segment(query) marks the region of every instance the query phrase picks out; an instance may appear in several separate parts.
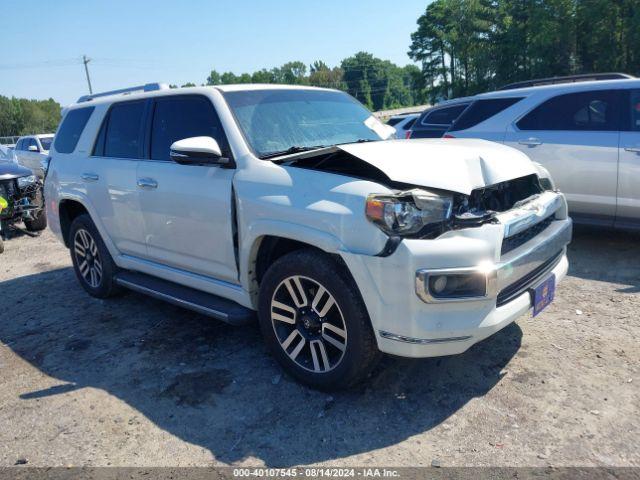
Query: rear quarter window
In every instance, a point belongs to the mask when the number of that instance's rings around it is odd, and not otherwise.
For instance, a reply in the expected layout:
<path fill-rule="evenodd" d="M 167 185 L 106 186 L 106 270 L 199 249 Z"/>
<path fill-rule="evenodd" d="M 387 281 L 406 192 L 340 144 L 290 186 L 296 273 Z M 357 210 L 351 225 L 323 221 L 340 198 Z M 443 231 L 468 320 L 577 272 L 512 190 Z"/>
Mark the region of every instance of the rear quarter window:
<path fill-rule="evenodd" d="M 94 110 L 94 107 L 87 107 L 72 110 L 66 115 L 55 137 L 54 145 L 57 152 L 62 153 L 72 153 L 75 149 L 82 133 L 90 117 Z"/>
<path fill-rule="evenodd" d="M 500 98 L 478 100 L 472 103 L 453 124 L 451 131 L 462 131 L 473 127 L 487 120 L 522 100 L 521 96 L 519 98 L 512 97 L 510 98 Z"/>

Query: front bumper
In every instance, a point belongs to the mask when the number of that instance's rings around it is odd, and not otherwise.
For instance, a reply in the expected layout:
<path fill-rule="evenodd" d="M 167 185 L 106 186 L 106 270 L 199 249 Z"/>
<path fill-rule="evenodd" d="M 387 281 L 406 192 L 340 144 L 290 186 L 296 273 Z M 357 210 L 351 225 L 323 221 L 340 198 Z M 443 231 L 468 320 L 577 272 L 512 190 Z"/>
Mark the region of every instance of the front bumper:
<path fill-rule="evenodd" d="M 532 306 L 530 290 L 551 274 L 555 275 L 557 283 L 565 277 L 568 267 L 565 248 L 571 239 L 572 223 L 564 208 L 559 210 L 550 225 L 529 241 L 503 255 L 501 249 L 506 226 L 502 224 L 490 224 L 481 227 L 449 232 L 434 240 L 404 240 L 395 253 L 388 257 L 375 257 L 344 253 L 343 258 L 359 287 L 370 316 L 380 350 L 387 353 L 409 357 L 428 357 L 462 353 L 474 344 L 503 328 L 530 310 Z M 420 288 L 419 275 L 425 271 L 470 270 L 480 268 L 487 274 L 488 288 L 485 296 L 462 301 L 426 302 L 415 290 Z"/>

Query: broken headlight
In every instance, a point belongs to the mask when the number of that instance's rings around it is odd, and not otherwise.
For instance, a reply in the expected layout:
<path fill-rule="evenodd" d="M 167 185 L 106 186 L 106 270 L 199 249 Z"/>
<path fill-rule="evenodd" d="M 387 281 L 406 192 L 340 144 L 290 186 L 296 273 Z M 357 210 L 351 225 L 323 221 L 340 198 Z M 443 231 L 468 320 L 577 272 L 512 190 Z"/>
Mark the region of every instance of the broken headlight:
<path fill-rule="evenodd" d="M 416 235 L 432 226 L 441 225 L 451 217 L 453 201 L 453 197 L 449 195 L 436 193 L 420 189 L 416 189 L 395 194 L 373 194 L 368 196 L 365 210 L 367 218 L 389 235 L 406 236 Z"/>
<path fill-rule="evenodd" d="M 21 177 L 17 179 L 17 180 L 19 188 L 23 188 L 28 186 L 31 185 L 36 182 L 36 176 L 34 175 L 29 175 L 31 176 Z"/>

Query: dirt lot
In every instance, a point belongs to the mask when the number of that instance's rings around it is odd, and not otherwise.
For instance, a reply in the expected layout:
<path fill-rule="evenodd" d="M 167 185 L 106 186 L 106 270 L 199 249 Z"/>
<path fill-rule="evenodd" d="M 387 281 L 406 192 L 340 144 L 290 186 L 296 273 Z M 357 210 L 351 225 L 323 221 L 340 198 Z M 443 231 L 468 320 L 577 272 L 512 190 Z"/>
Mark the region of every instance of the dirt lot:
<path fill-rule="evenodd" d="M 570 251 L 571 274 L 558 290 L 556 301 L 540 317 L 522 319 L 458 357 L 414 361 L 386 358 L 367 384 L 356 390 L 331 396 L 306 389 L 285 377 L 266 352 L 256 327 L 234 328 L 133 293 L 108 301 L 94 300 L 77 285 L 66 249 L 47 232 L 37 239 L 23 236 L 8 241 L 0 260 L 0 467 L 26 461 L 28 465 L 105 465 L 172 466 L 225 464 L 283 466 L 310 464 L 404 466 L 440 464 L 444 466 L 483 465 L 499 466 L 590 465 L 640 466 L 640 294 L 640 236 L 578 229 Z"/>

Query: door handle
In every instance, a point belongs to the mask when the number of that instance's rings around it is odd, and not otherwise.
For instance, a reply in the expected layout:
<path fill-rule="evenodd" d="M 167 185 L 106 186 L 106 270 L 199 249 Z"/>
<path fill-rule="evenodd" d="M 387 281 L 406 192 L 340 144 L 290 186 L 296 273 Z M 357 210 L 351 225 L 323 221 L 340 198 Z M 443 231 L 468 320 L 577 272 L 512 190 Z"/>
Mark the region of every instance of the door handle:
<path fill-rule="evenodd" d="M 99 175 L 91 173 L 84 173 L 81 175 L 81 179 L 86 182 L 94 182 L 99 180 Z"/>
<path fill-rule="evenodd" d="M 624 150 L 628 152 L 639 153 L 640 153 L 640 147 L 625 147 Z"/>
<path fill-rule="evenodd" d="M 521 145 L 523 145 L 533 147 L 543 144 L 541 143 L 544 143 L 537 138 L 529 137 L 531 138 L 520 140 L 517 142 Z"/>
<path fill-rule="evenodd" d="M 158 183 L 154 180 L 150 178 L 141 178 L 137 180 L 137 186 L 141 188 L 154 189 L 158 187 Z"/>

